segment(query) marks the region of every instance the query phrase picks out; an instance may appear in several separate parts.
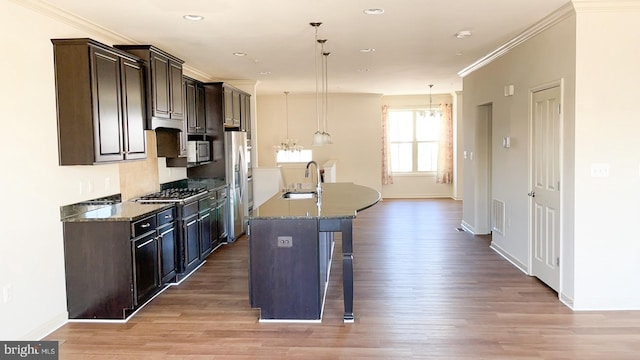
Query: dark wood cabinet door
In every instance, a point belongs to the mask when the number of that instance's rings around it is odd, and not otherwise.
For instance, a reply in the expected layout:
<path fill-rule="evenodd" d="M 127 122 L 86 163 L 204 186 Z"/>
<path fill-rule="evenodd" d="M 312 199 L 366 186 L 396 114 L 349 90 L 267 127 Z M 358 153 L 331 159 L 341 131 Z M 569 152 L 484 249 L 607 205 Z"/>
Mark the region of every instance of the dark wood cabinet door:
<path fill-rule="evenodd" d="M 112 53 L 92 48 L 93 76 L 92 90 L 94 105 L 93 109 L 95 158 L 96 162 L 123 160 L 122 123 L 120 105 L 121 101 L 120 86 L 120 61 L 118 56 Z"/>
<path fill-rule="evenodd" d="M 218 236 L 218 209 L 217 204 L 210 209 L 210 227 L 209 232 L 210 230 L 211 243 L 212 251 L 220 242 Z"/>
<path fill-rule="evenodd" d="M 205 113 L 206 109 L 205 104 L 205 91 L 202 83 L 196 82 L 196 104 L 195 102 L 196 109 L 196 120 L 197 126 L 201 132 L 205 133 L 207 128 L 206 121 L 206 117 Z"/>
<path fill-rule="evenodd" d="M 135 276 L 136 298 L 138 305 L 146 301 L 159 285 L 157 265 L 158 263 L 158 251 L 157 242 L 154 231 L 133 241 L 134 250 Z"/>
<path fill-rule="evenodd" d="M 204 104 L 205 102 L 204 110 L 206 133 L 213 138 L 213 141 L 221 141 L 223 133 L 224 121 L 225 116 L 224 111 L 225 105 L 223 99 L 223 92 L 222 85 L 218 83 L 203 84 L 204 98 Z M 215 147 L 214 146 L 213 157 L 215 161 L 217 156 L 222 155 L 215 152 Z"/>
<path fill-rule="evenodd" d="M 210 213 L 210 209 L 206 209 L 205 212 L 200 213 L 199 224 L 200 222 L 200 259 L 203 260 L 211 253 L 212 247 L 211 218 Z"/>
<path fill-rule="evenodd" d="M 239 100 L 238 99 L 239 107 L 239 112 L 240 128 L 241 132 L 246 130 L 246 104 L 245 100 L 246 96 L 245 94 L 238 94 Z"/>
<path fill-rule="evenodd" d="M 185 103 L 183 83 L 183 77 L 182 64 L 169 59 L 169 68 L 168 68 L 170 100 L 170 118 L 173 120 L 184 120 L 185 116 Z"/>
<path fill-rule="evenodd" d="M 176 253 L 176 230 L 174 222 L 169 224 L 158 229 L 158 236 L 160 255 L 160 272 L 161 284 L 164 284 L 172 282 L 177 270 Z"/>
<path fill-rule="evenodd" d="M 184 83 L 186 98 L 185 106 L 186 110 L 186 119 L 187 129 L 188 133 L 196 133 L 200 131 L 199 126 L 197 119 L 196 105 L 196 83 L 192 80 L 186 79 Z"/>
<path fill-rule="evenodd" d="M 151 53 L 151 75 L 152 79 L 151 84 L 152 88 L 153 114 L 154 117 L 165 118 L 170 118 L 171 111 L 169 82 L 169 59 L 156 53 Z"/>
<path fill-rule="evenodd" d="M 187 268 L 194 263 L 199 260 L 200 251 L 199 250 L 199 227 L 198 216 L 194 215 L 184 220 L 185 248 L 185 268 Z"/>
<path fill-rule="evenodd" d="M 218 233 L 217 234 L 219 242 L 227 242 L 228 231 L 227 230 L 227 200 L 225 197 L 224 201 L 219 201 L 217 208 L 217 222 L 218 220 L 217 229 Z"/>
<path fill-rule="evenodd" d="M 141 65 L 135 62 L 125 59 L 121 59 L 121 68 L 123 120 L 123 130 L 124 158 L 125 160 L 146 158 L 146 137 L 144 132 L 145 124 L 145 110 L 144 95 L 143 70 Z"/>
<path fill-rule="evenodd" d="M 234 127 L 238 127 L 242 124 L 240 124 L 241 118 L 241 95 L 238 91 L 234 91 L 232 92 L 233 112 L 233 125 Z"/>
<path fill-rule="evenodd" d="M 249 95 L 245 95 L 244 98 L 244 106 L 242 114 L 242 121 L 243 127 L 247 134 L 247 139 L 250 140 L 251 138 L 251 109 L 250 102 L 251 96 Z"/>
<path fill-rule="evenodd" d="M 234 115 L 233 104 L 233 91 L 228 88 L 223 88 L 224 112 L 224 125 L 227 126 L 232 127 L 234 122 L 233 120 Z"/>

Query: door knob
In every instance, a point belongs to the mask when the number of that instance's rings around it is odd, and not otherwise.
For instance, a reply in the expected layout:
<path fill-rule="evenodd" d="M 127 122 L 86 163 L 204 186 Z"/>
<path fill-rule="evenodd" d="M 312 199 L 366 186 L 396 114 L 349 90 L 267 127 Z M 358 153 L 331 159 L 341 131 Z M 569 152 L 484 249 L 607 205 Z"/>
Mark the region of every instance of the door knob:
<path fill-rule="evenodd" d="M 535 191 L 532 191 L 527 194 L 527 195 L 531 197 L 535 197 Z"/>

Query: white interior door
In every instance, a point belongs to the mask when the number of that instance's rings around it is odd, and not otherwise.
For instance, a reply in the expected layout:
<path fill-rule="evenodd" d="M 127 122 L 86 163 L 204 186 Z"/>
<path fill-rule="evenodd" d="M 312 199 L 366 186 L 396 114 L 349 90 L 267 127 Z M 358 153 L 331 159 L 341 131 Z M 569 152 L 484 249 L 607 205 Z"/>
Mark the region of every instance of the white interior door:
<path fill-rule="evenodd" d="M 532 274 L 544 282 L 554 290 L 559 291 L 560 269 L 560 207 L 561 121 L 561 96 L 560 85 L 533 93 L 532 116 L 533 141 L 532 162 L 533 166 L 532 179 L 533 188 L 530 194 L 532 198 L 532 235 Z"/>

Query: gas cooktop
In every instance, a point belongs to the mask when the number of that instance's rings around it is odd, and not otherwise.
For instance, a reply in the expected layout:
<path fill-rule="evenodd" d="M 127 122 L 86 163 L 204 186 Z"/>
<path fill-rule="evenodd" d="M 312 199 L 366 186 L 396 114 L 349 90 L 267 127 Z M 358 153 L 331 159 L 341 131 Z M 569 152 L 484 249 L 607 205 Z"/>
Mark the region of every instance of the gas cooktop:
<path fill-rule="evenodd" d="M 137 202 L 145 202 L 149 203 L 158 202 L 184 202 L 194 198 L 197 198 L 208 191 L 204 188 L 170 188 L 155 193 L 144 195 L 137 199 Z"/>

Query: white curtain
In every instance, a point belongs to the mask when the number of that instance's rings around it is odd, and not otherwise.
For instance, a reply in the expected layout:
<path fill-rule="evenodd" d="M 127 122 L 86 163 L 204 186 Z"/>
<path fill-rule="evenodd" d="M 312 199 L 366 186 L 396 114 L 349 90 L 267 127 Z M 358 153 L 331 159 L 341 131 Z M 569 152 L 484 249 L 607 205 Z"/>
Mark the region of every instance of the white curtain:
<path fill-rule="evenodd" d="M 441 119 L 439 143 L 438 157 L 436 179 L 436 183 L 449 184 L 453 183 L 453 137 L 452 114 L 452 104 L 442 104 L 441 107 L 442 115 Z"/>

